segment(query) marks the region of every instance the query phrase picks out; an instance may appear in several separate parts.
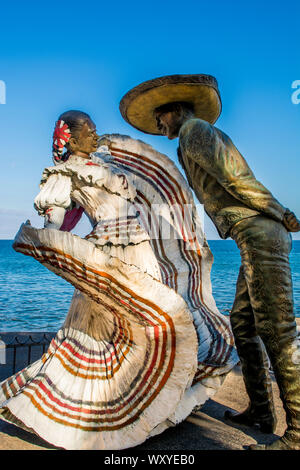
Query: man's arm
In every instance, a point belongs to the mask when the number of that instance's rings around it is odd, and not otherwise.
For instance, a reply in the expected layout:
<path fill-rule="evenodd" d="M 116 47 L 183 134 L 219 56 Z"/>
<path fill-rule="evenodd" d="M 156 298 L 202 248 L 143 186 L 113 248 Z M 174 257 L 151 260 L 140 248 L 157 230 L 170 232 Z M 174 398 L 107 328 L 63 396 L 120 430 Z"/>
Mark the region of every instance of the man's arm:
<path fill-rule="evenodd" d="M 289 232 L 299 232 L 300 230 L 300 222 L 297 218 L 295 214 L 288 209 L 287 209 L 284 215 L 283 223 L 286 228 Z"/>
<path fill-rule="evenodd" d="M 255 177 L 245 160 L 234 145 L 230 138 L 205 121 L 198 119 L 193 119 L 184 124 L 180 132 L 180 143 L 182 150 L 187 156 L 195 161 L 208 173 L 215 178 L 229 193 L 249 207 L 277 220 L 283 222 L 284 216 L 286 210 L 260 182 Z"/>

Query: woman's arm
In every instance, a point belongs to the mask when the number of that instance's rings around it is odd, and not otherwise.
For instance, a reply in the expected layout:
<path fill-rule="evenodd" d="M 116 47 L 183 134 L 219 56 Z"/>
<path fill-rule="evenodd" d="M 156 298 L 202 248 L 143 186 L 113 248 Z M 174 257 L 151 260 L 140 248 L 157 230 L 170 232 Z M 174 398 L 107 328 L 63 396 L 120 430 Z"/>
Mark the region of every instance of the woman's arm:
<path fill-rule="evenodd" d="M 56 206 L 49 206 L 44 212 L 44 227 L 46 228 L 50 228 L 59 230 L 62 227 L 64 220 L 66 212 L 67 212 L 65 208 Z"/>
<path fill-rule="evenodd" d="M 83 208 L 73 203 L 73 207 L 68 210 L 61 207 L 56 206 L 52 206 L 45 210 L 45 216 L 44 228 L 53 228 L 58 230 L 67 231 L 71 231 L 77 224 L 81 218 L 84 211 Z"/>
<path fill-rule="evenodd" d="M 72 203 L 70 195 L 71 191 L 71 181 L 70 177 L 57 173 L 49 176 L 46 181 L 44 179 L 40 187 L 41 190 L 34 200 L 34 206 L 38 213 L 45 218 L 44 227 L 47 228 L 60 229 L 63 224 L 67 210 L 72 208 Z"/>

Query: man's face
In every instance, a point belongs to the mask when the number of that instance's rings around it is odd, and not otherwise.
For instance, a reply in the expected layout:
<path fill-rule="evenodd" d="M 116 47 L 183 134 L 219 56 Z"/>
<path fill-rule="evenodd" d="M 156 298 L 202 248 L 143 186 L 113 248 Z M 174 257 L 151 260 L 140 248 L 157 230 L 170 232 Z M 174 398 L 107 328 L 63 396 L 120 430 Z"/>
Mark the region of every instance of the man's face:
<path fill-rule="evenodd" d="M 98 147 L 98 142 L 99 136 L 96 131 L 96 125 L 91 121 L 87 121 L 82 127 L 79 134 L 74 140 L 76 142 L 74 149 L 78 155 L 82 154 L 87 156 L 91 153 L 96 151 Z"/>
<path fill-rule="evenodd" d="M 170 140 L 174 139 L 178 136 L 180 128 L 182 124 L 182 113 L 175 111 L 170 111 L 166 112 L 156 111 L 155 114 L 158 129 L 163 135 L 167 136 Z"/>

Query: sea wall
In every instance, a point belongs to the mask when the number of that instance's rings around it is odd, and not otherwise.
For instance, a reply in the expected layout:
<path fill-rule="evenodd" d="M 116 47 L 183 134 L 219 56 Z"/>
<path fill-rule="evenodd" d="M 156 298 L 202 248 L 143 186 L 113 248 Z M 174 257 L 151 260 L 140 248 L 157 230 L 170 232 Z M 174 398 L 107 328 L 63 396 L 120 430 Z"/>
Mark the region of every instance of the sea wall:
<path fill-rule="evenodd" d="M 13 332 L 0 332 L 0 340 L 5 343 L 5 361 L 3 361 L 3 354 L 0 349 L 0 382 L 16 372 L 21 370 L 29 364 L 39 359 L 47 349 L 50 342 L 57 332 L 49 332 L 45 331 L 41 332 Z M 300 318 L 296 318 L 299 336 L 300 338 Z"/>

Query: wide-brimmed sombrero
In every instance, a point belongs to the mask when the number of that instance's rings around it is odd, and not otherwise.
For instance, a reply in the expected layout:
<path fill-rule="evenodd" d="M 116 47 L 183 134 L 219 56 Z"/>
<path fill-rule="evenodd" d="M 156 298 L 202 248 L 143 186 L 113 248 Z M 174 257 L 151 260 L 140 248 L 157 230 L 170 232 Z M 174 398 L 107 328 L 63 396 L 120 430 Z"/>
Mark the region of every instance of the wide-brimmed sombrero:
<path fill-rule="evenodd" d="M 161 77 L 144 82 L 129 91 L 122 99 L 120 103 L 120 111 L 124 119 L 135 128 L 145 133 L 157 135 L 161 134 L 157 127 L 156 121 L 154 113 L 155 109 L 168 103 L 177 102 L 186 102 L 193 105 L 195 116 L 214 124 L 220 115 L 222 106 L 217 80 L 212 75 L 198 74 L 192 74 L 188 75 L 173 75 Z"/>

